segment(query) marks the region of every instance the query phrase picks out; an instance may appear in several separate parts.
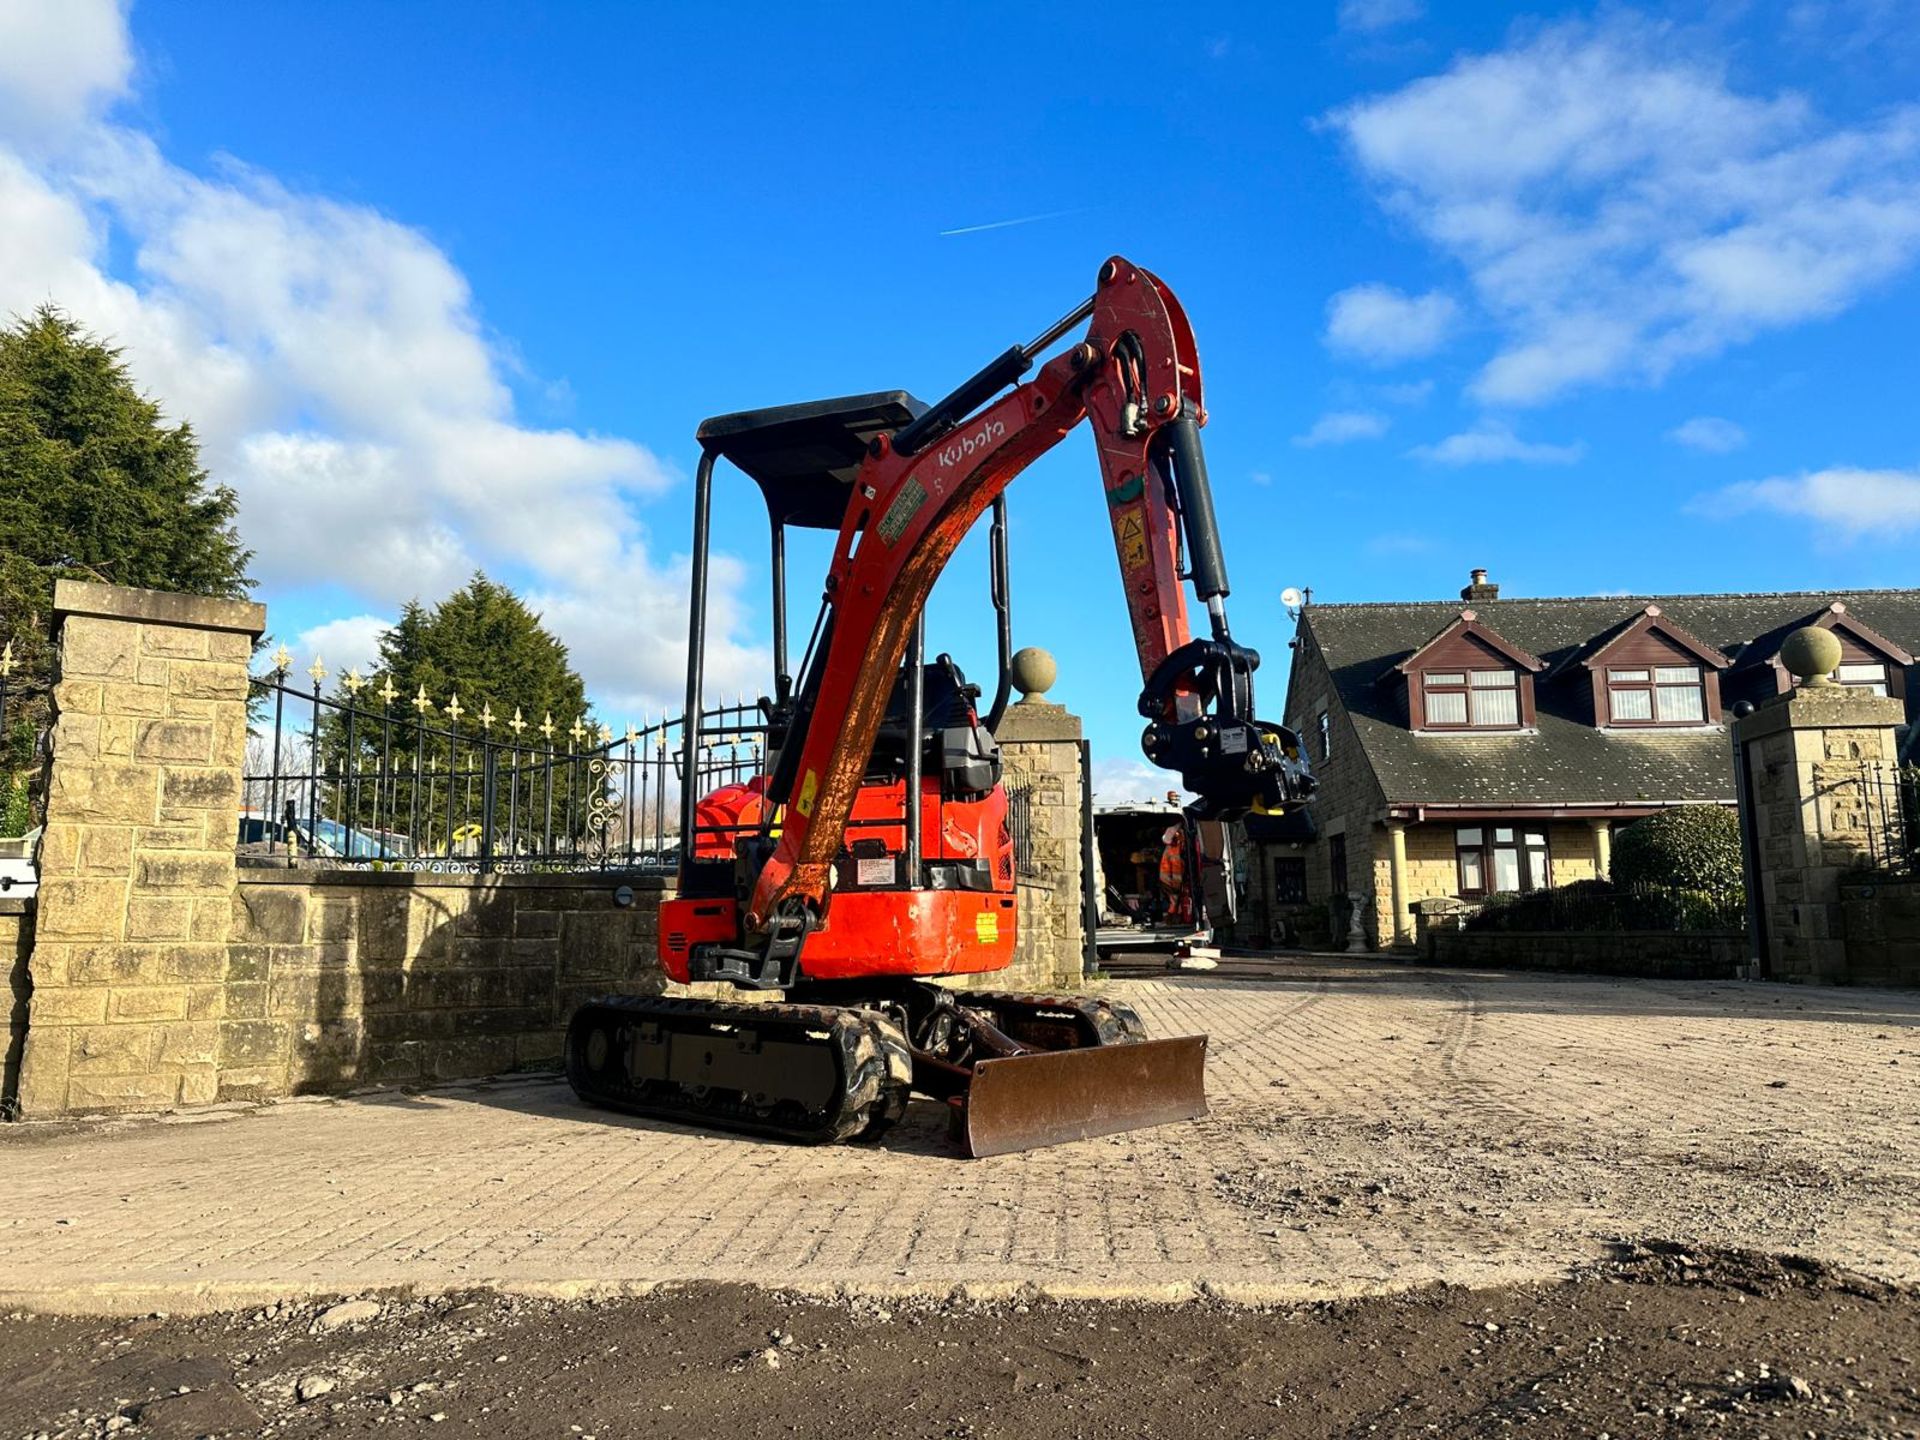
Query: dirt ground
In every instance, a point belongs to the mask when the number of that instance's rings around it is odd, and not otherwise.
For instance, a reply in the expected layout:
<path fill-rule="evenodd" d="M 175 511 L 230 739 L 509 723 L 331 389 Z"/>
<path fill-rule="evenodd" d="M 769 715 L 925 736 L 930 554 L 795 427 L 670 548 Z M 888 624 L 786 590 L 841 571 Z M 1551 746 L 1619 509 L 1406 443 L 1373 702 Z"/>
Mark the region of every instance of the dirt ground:
<path fill-rule="evenodd" d="M 1807 1262 L 1640 1246 L 1565 1282 L 1484 1290 L 1438 1287 L 1393 1296 L 1288 1308 L 947 1300 L 812 1300 L 745 1286 L 693 1286 L 594 1304 L 472 1293 L 426 1299 L 372 1296 L 182 1318 L 110 1320 L 12 1315 L 0 1321 L 0 1438 L 367 1434 L 423 1426 L 437 1433 L 589 1440 L 777 1434 L 929 1437 L 1486 1435 L 1871 1437 L 1920 1435 L 1920 1294 Z"/>

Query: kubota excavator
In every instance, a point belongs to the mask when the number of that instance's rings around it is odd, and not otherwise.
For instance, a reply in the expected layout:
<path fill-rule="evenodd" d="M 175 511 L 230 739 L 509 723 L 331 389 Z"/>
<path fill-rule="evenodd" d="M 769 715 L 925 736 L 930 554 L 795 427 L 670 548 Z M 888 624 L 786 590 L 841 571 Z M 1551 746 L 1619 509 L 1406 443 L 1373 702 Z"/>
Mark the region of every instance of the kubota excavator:
<path fill-rule="evenodd" d="M 1001 971 L 1013 961 L 1016 924 L 1015 857 L 994 737 L 1010 691 L 1005 487 L 1084 420 L 1092 425 L 1144 685 L 1139 704 L 1147 759 L 1180 775 L 1200 819 L 1277 812 L 1305 801 L 1314 786 L 1296 735 L 1255 717 L 1252 678 L 1260 657 L 1231 639 L 1224 602 L 1229 590 L 1198 432 L 1206 420 L 1195 340 L 1177 299 L 1156 276 L 1116 256 L 1100 267 L 1095 294 L 1029 344 L 1011 348 L 933 407 L 892 391 L 723 416 L 700 425 L 677 895 L 660 907 L 660 959 L 670 979 L 784 992 L 780 1004 L 616 995 L 582 1005 L 566 1034 L 567 1075 L 582 1100 L 634 1113 L 815 1143 L 876 1136 L 900 1118 L 913 1091 L 943 1101 L 968 1154 L 993 1154 L 1203 1115 L 1204 1035 L 1150 1041 L 1134 1011 L 1109 999 L 949 989 L 936 979 Z M 770 510 L 774 596 L 774 694 L 763 701 L 767 773 L 698 794 L 711 481 L 722 458 L 756 481 Z M 948 656 L 925 664 L 922 609 L 949 556 L 989 506 L 1001 676 L 989 713 Z M 787 666 L 785 537 L 789 526 L 838 531 L 819 617 L 796 681 Z M 1190 579 L 1208 614 L 1208 636 L 1190 634 L 1183 582 Z M 1087 335 L 1021 378 L 1083 319 Z"/>

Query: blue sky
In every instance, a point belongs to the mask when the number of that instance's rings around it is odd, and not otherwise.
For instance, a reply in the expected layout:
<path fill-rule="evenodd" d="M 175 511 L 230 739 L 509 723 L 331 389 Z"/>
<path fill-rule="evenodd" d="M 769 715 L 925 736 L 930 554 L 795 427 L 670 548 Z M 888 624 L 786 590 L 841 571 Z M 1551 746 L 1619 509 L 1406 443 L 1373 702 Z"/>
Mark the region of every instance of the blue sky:
<path fill-rule="evenodd" d="M 609 720 L 656 713 L 678 689 L 693 430 L 703 415 L 869 389 L 903 387 L 930 399 L 1076 302 L 1111 251 L 1157 270 L 1183 298 L 1199 335 L 1212 420 L 1206 436 L 1233 578 L 1235 631 L 1268 654 L 1263 709 L 1279 714 L 1288 628 L 1276 595 L 1291 583 L 1326 601 L 1447 597 L 1481 564 L 1514 595 L 1912 585 L 1920 513 L 1915 261 L 1920 251 L 1920 50 L 1900 0 L 1712 0 L 1645 8 L 1369 0 L 1214 8 L 1176 19 L 1163 6 L 733 7 L 389 5 L 114 5 L 30 0 L 0 14 L 0 310 L 54 301 L 123 345 L 140 383 L 201 430 L 215 477 L 235 486 L 275 634 L 345 664 L 412 595 L 431 602 L 478 565 L 526 590 L 568 642 Z M 1017 640 L 1057 652 L 1062 699 L 1086 716 L 1110 795 L 1138 787 L 1134 670 L 1089 439 L 1075 435 L 1013 489 Z M 766 664 L 763 533 L 743 479 L 723 492 L 717 685 L 750 689 Z M 961 553 L 935 601 L 932 640 L 984 676 L 991 653 L 978 544 Z M 796 625 L 809 618 L 816 557 L 794 561 Z"/>

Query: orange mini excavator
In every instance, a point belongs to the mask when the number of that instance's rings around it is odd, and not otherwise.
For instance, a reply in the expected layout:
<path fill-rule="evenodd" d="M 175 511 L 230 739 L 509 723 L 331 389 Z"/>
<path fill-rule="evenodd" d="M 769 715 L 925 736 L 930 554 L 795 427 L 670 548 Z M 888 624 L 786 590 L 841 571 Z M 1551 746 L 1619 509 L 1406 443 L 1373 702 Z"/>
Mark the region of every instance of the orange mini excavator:
<path fill-rule="evenodd" d="M 700 426 L 677 896 L 660 909 L 660 957 L 671 979 L 784 992 L 780 1004 L 619 995 L 584 1004 L 571 1019 L 565 1048 L 569 1080 L 584 1101 L 646 1115 L 812 1142 L 873 1137 L 900 1118 L 913 1091 L 948 1103 L 955 1133 L 974 1156 L 1016 1150 L 1202 1115 L 1205 1036 L 1150 1040 L 1130 1008 L 1105 999 L 948 989 L 934 980 L 1004 970 L 1013 960 L 1016 923 L 1015 858 L 995 731 L 1010 691 L 1004 488 L 1084 420 L 1092 425 L 1141 673 L 1146 757 L 1181 776 L 1203 820 L 1302 804 L 1313 788 L 1296 735 L 1254 717 L 1255 652 L 1232 641 L 1223 604 L 1229 591 L 1199 435 L 1206 418 L 1196 344 L 1178 300 L 1156 276 L 1117 257 L 1100 267 L 1095 294 L 1028 345 L 1013 347 L 931 408 L 895 391 L 719 416 Z M 756 481 L 770 510 L 774 599 L 774 695 L 761 701 L 767 772 L 701 796 L 698 775 L 712 471 L 722 458 Z M 948 656 L 926 664 L 922 608 L 960 539 L 989 508 L 1001 675 L 989 713 Z M 787 668 L 785 541 L 788 526 L 838 531 L 819 617 L 796 681 Z M 1208 614 L 1209 636 L 1190 634 L 1183 582 L 1190 579 Z M 1022 376 L 1084 319 L 1086 336 Z"/>

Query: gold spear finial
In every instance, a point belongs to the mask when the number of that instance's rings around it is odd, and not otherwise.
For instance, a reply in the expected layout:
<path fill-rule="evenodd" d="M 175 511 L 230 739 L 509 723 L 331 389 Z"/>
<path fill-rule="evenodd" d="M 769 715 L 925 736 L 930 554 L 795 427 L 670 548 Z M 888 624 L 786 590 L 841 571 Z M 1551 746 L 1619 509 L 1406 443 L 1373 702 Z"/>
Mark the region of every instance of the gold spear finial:
<path fill-rule="evenodd" d="M 0 677 L 10 676 L 14 667 L 13 644 L 9 641 L 0 652 Z"/>
<path fill-rule="evenodd" d="M 550 742 L 555 730 L 550 712 L 546 712 L 542 723 L 538 728 L 543 737 Z"/>
<path fill-rule="evenodd" d="M 512 718 L 508 723 L 509 728 L 514 732 L 516 739 L 527 727 L 527 723 L 523 718 L 520 707 L 516 707 Z"/>
<path fill-rule="evenodd" d="M 320 656 L 316 655 L 314 662 L 308 669 L 307 673 L 313 678 L 316 687 L 322 683 L 329 672 Z"/>
<path fill-rule="evenodd" d="M 426 713 L 434 708 L 432 703 L 428 697 L 423 683 L 421 683 L 414 699 L 410 703 L 423 718 Z"/>
<path fill-rule="evenodd" d="M 389 673 L 384 679 L 383 685 L 377 693 L 386 705 L 390 706 L 399 693 L 393 683 L 392 677 Z"/>
<path fill-rule="evenodd" d="M 614 733 L 610 726 L 603 722 L 600 726 L 598 734 L 599 743 L 604 746 L 610 744 L 613 739 Z"/>
<path fill-rule="evenodd" d="M 271 657 L 275 671 L 283 675 L 289 668 L 294 657 L 283 643 L 276 650 Z"/>
<path fill-rule="evenodd" d="M 490 708 L 490 702 L 483 700 L 483 706 L 478 718 L 483 730 L 490 732 L 491 726 L 495 718 Z"/>
<path fill-rule="evenodd" d="M 577 718 L 567 732 L 577 745 L 588 733 L 580 718 Z"/>
<path fill-rule="evenodd" d="M 445 709 L 445 713 L 453 723 L 457 724 L 459 717 L 464 711 L 458 700 L 457 691 L 451 697 Z"/>
<path fill-rule="evenodd" d="M 357 698 L 359 691 L 366 686 L 369 682 L 360 676 L 356 667 L 351 667 L 342 680 L 342 684 L 351 697 Z"/>
<path fill-rule="evenodd" d="M 626 729 L 624 738 L 627 745 L 631 746 L 636 742 L 639 737 L 640 732 L 630 721 Z"/>

